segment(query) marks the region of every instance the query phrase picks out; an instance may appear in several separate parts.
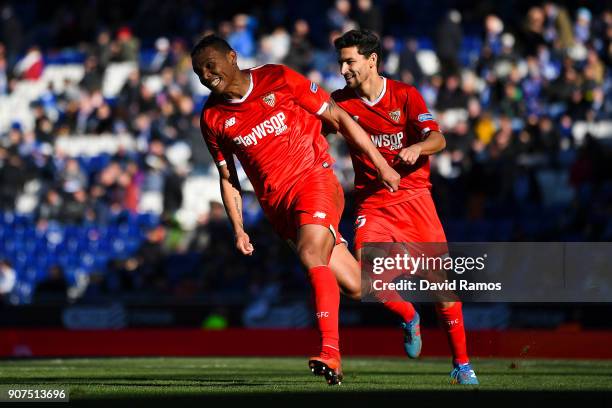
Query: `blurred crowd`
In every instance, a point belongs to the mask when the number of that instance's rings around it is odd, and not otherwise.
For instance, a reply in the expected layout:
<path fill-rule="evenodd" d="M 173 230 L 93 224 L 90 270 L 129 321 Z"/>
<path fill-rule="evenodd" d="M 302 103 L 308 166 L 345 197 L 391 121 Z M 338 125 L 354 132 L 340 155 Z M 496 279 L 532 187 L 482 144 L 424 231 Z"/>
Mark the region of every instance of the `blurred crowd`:
<path fill-rule="evenodd" d="M 246 260 L 234 255 L 233 237 L 220 203 L 215 200 L 188 226 L 176 215 L 184 205 L 185 180 L 196 177 L 214 180 L 217 176 L 200 135 L 199 114 L 208 94 L 191 71 L 190 47 L 202 34 L 217 32 L 238 52 L 241 68 L 266 63 L 285 63 L 331 91 L 344 86 L 332 41 L 346 30 L 359 27 L 375 30 L 382 38 L 384 75 L 417 86 L 440 123 L 447 139 L 447 149 L 431 159 L 434 194 L 449 240 L 478 241 L 531 240 L 612 240 L 612 10 L 599 5 L 591 9 L 548 2 L 512 9 L 494 4 L 478 9 L 424 6 L 415 12 L 416 2 L 357 0 L 315 1 L 299 7 L 277 0 L 270 7 L 260 2 L 236 2 L 232 7 L 204 1 L 115 3 L 85 2 L 81 5 L 0 2 L 0 106 L 19 90 L 20 84 L 41 81 L 47 68 L 75 63 L 83 68 L 78 80 L 65 78 L 61 84 L 49 84 L 30 104 L 31 121 L 14 120 L 0 132 L 0 207 L 4 214 L 26 211 L 28 219 L 21 226 L 7 222 L 6 228 L 29 228 L 44 244 L 50 229 L 59 226 L 130 226 L 131 215 L 153 210 L 159 215 L 159 223 L 136 224 L 138 246 L 87 268 L 75 261 L 37 263 L 46 270 L 27 275 L 29 261 L 18 263 L 20 249 L 0 251 L 0 289 L 5 297 L 23 280 L 32 280 L 32 290 L 78 286 L 82 280 L 69 271 L 72 267 L 86 276 L 86 285 L 72 297 L 143 291 L 189 296 L 222 291 L 243 294 L 261 293 L 266 287 L 301 288 L 306 284 L 291 253 L 272 233 L 247 186 L 245 194 L 246 219 L 256 246 L 255 258 Z M 58 147 L 60 141 L 84 135 L 93 139 L 108 134 L 130 136 L 134 144 L 92 157 L 76 155 Z M 348 195 L 342 233 L 351 238 L 352 167 L 345 144 L 338 135 L 328 137 L 337 161 L 335 169 Z M 115 92 L 104 91 L 114 65 L 131 66 Z M 145 207 L 142 200 L 153 195 L 159 197 L 160 206 Z M 415 13 L 428 13 L 430 18 L 418 20 Z M 79 256 L 96 251 L 90 248 L 75 255 Z M 14 238 L 2 233 L 4 243 Z"/>

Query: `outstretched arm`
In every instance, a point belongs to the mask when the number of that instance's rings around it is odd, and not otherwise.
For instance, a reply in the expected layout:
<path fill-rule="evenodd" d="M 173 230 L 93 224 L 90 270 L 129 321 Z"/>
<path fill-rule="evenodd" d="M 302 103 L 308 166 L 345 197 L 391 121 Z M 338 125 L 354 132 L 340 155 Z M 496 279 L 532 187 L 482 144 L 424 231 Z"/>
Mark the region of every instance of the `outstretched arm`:
<path fill-rule="evenodd" d="M 242 211 L 242 202 L 240 185 L 233 160 L 230 155 L 230 159 L 226 159 L 226 164 L 218 167 L 220 175 L 220 188 L 224 206 L 233 228 L 235 235 L 237 249 L 244 255 L 252 255 L 254 248 L 250 241 L 250 238 L 244 229 Z"/>
<path fill-rule="evenodd" d="M 390 191 L 397 191 L 399 187 L 400 176 L 387 162 L 377 149 L 363 129 L 341 108 L 337 105 L 333 99 L 329 99 L 327 110 L 325 110 L 320 116 L 349 140 L 361 151 L 366 154 L 377 170 L 379 178 Z"/>

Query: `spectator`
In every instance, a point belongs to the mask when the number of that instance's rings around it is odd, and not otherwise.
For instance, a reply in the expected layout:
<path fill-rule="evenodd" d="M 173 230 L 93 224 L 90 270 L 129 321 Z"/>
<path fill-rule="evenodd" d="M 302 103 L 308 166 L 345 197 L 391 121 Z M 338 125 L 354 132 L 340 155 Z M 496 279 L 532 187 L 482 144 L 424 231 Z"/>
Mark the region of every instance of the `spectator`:
<path fill-rule="evenodd" d="M 459 73 L 459 54 L 463 40 L 463 34 L 461 26 L 461 15 L 458 11 L 453 9 L 448 12 L 444 20 L 438 26 L 436 32 L 436 50 L 442 69 L 441 74 L 445 76 Z M 493 18 L 491 15 L 487 18 Z"/>
<path fill-rule="evenodd" d="M 233 17 L 233 30 L 228 37 L 228 42 L 241 58 L 247 61 L 245 67 L 249 66 L 248 61 L 255 57 L 256 49 L 256 42 L 254 37 L 253 28 L 254 24 L 251 17 L 245 14 L 239 14 Z"/>
<path fill-rule="evenodd" d="M 416 57 L 418 50 L 418 42 L 412 38 L 407 40 L 404 47 L 400 53 L 399 58 L 399 62 L 400 80 L 405 83 L 417 86 L 420 85 L 424 77 L 424 74 Z"/>
<path fill-rule="evenodd" d="M 116 40 L 111 43 L 110 48 L 110 60 L 116 62 L 138 62 L 138 55 L 140 47 L 139 40 L 133 36 L 131 29 L 127 26 L 123 26 L 117 31 Z"/>
<path fill-rule="evenodd" d="M 97 57 L 92 55 L 87 57 L 85 61 L 84 68 L 85 70 L 84 75 L 79 84 L 79 86 L 86 90 L 87 92 L 91 93 L 102 89 L 103 71 L 99 64 Z"/>
<path fill-rule="evenodd" d="M 160 73 L 163 69 L 172 67 L 173 63 L 170 48 L 170 41 L 165 37 L 159 37 L 155 42 L 155 53 L 150 64 L 148 68 L 148 72 L 153 73 Z"/>
<path fill-rule="evenodd" d="M 304 73 L 311 67 L 313 50 L 312 49 L 312 45 L 309 39 L 309 33 L 310 29 L 308 23 L 304 20 L 297 20 L 294 24 L 294 30 L 291 37 L 289 50 L 287 55 L 283 62 L 285 64 L 299 72 Z"/>
<path fill-rule="evenodd" d="M 440 110 L 444 110 L 462 108 L 467 108 L 467 98 L 460 86 L 460 78 L 456 75 L 452 75 L 445 79 L 444 85 L 437 96 L 436 109 Z"/>
<path fill-rule="evenodd" d="M 356 6 L 354 17 L 355 23 L 362 29 L 370 30 L 378 34 L 379 36 L 383 34 L 383 22 L 381 13 L 377 6 L 373 4 L 372 0 L 358 0 Z"/>
<path fill-rule="evenodd" d="M 327 12 L 327 20 L 328 26 L 330 31 L 338 31 L 341 33 L 349 30 L 354 27 L 354 22 L 350 19 L 351 3 L 347 0 L 336 0 L 333 8 L 330 8 Z"/>

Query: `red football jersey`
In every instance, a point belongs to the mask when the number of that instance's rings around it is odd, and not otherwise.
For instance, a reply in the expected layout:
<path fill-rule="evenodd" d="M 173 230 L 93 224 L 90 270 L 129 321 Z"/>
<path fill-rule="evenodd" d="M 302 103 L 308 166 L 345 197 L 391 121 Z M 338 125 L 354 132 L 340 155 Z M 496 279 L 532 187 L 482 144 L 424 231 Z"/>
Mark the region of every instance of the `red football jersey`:
<path fill-rule="evenodd" d="M 389 164 L 401 175 L 400 190 L 394 193 L 389 192 L 377 179 L 377 171 L 367 156 L 351 146 L 350 150 L 355 172 L 355 191 L 358 206 L 362 208 L 378 207 L 382 205 L 388 205 L 407 200 L 432 187 L 429 179 L 430 169 L 428 156 L 421 156 L 413 166 L 407 165 L 397 157 L 400 150 L 420 141 L 431 131 L 440 131 L 439 126 L 428 109 L 422 97 L 416 88 L 394 80 L 383 78 L 384 83 L 381 95 L 374 102 L 360 97 L 355 90 L 347 87 L 332 93 L 332 98 L 359 123 L 370 136 L 372 141 Z"/>
<path fill-rule="evenodd" d="M 328 152 L 328 144 L 321 132 L 321 122 L 318 117 L 328 106 L 329 94 L 301 75 L 284 66 L 269 64 L 249 69 L 251 79 L 249 89 L 241 100 L 226 100 L 223 96 L 211 94 L 202 112 L 201 127 L 206 143 L 217 165 L 221 166 L 235 154 L 241 163 L 262 205 L 277 205 L 300 177 L 316 166 L 330 166 L 333 161 Z"/>

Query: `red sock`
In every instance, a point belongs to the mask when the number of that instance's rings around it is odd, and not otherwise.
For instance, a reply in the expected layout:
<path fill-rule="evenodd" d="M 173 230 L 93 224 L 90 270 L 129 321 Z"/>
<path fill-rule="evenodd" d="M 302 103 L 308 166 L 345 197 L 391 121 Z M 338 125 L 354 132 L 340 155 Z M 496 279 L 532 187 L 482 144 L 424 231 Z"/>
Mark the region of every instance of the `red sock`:
<path fill-rule="evenodd" d="M 446 329 L 449 343 L 453 357 L 453 362 L 457 364 L 464 364 L 469 362 L 466 347 L 466 338 L 463 320 L 462 307 L 462 302 L 454 302 L 454 305 L 448 308 L 443 308 L 438 304 L 435 306 L 440 320 Z"/>
<path fill-rule="evenodd" d="M 372 293 L 385 308 L 398 315 L 406 322 L 410 322 L 414 318 L 415 310 L 412 303 L 401 300 L 389 300 L 392 299 L 401 299 L 401 296 L 395 291 L 379 291 Z M 397 276 L 387 274 L 384 276 L 386 282 L 390 282 Z M 359 262 L 360 268 L 363 265 Z"/>
<path fill-rule="evenodd" d="M 339 340 L 338 321 L 339 303 L 340 297 L 338 285 L 334 275 L 328 266 L 317 266 L 309 270 L 309 277 L 313 289 L 318 327 L 321 337 L 321 352 L 331 355 L 332 357 L 339 358 L 340 354 L 339 349 Z"/>
<path fill-rule="evenodd" d="M 410 322 L 414 318 L 415 314 L 415 310 L 413 306 L 410 302 L 402 301 L 387 301 L 383 302 L 383 306 L 389 310 L 397 314 L 402 317 L 405 322 Z"/>

